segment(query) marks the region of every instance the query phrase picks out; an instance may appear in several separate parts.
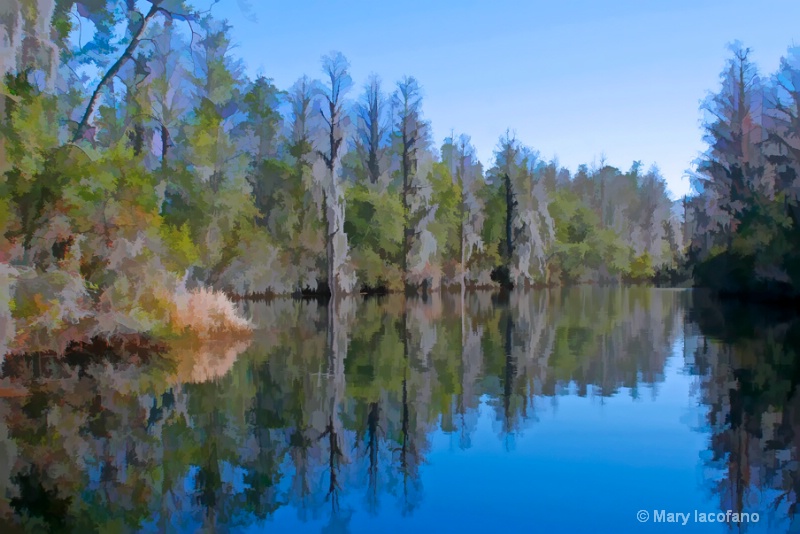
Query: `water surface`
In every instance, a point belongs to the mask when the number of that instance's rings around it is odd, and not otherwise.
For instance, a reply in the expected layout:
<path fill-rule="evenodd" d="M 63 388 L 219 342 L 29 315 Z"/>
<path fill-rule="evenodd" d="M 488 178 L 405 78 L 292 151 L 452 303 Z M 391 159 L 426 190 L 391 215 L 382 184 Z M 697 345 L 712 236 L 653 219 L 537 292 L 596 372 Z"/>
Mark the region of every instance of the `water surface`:
<path fill-rule="evenodd" d="M 405 302 L 401 297 L 344 300 L 333 305 L 287 300 L 244 304 L 243 311 L 259 326 L 252 340 L 206 347 L 178 347 L 166 354 L 72 354 L 62 361 L 36 355 L 5 362 L 4 376 L 29 390 L 28 396 L 0 399 L 0 520 L 8 531 L 157 532 L 727 532 L 790 532 L 799 527 L 794 518 L 797 497 L 800 414 L 796 392 L 800 335 L 797 319 L 716 303 L 690 291 L 585 287 L 499 296 L 488 293 L 448 294 Z M 695 522 L 694 511 L 758 514 L 758 522 L 711 524 Z M 686 525 L 653 522 L 660 511 L 692 514 Z M 644 524 L 636 518 L 641 509 L 650 516 Z"/>

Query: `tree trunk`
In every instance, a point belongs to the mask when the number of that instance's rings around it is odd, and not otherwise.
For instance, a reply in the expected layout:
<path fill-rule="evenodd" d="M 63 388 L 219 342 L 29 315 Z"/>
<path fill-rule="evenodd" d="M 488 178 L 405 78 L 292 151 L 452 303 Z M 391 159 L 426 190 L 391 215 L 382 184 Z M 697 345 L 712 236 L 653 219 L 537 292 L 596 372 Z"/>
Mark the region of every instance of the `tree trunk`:
<path fill-rule="evenodd" d="M 143 18 L 141 25 L 137 30 L 122 55 L 109 69 L 100 81 L 91 96 L 84 113 L 77 127 L 72 140 L 73 143 L 79 141 L 83 136 L 88 128 L 88 122 L 97 104 L 101 92 L 103 88 L 119 71 L 132 56 L 139 44 L 142 36 L 146 29 L 148 23 L 159 11 L 158 3 L 153 3 L 152 7 Z"/>
<path fill-rule="evenodd" d="M 169 135 L 167 127 L 163 123 L 161 126 L 161 147 L 162 151 L 161 158 L 161 170 L 164 179 L 166 179 L 167 169 L 167 158 L 169 143 Z"/>
<path fill-rule="evenodd" d="M 334 239 L 336 231 L 335 226 L 335 215 L 328 199 L 327 192 L 323 196 L 323 208 L 326 220 L 326 240 L 327 276 L 330 295 L 333 302 L 339 295 L 339 285 L 336 274 L 336 267 L 334 243 Z"/>
<path fill-rule="evenodd" d="M 408 141 L 404 131 L 402 137 L 403 149 L 401 166 L 402 166 L 403 185 L 402 192 L 402 203 L 404 216 L 403 223 L 403 236 L 402 267 L 402 277 L 404 292 L 408 292 L 409 288 L 407 279 L 408 273 L 408 257 L 411 246 L 411 235 L 409 207 L 408 201 L 409 185 L 409 178 L 410 172 L 408 158 Z"/>
<path fill-rule="evenodd" d="M 506 242 L 506 251 L 507 267 L 510 268 L 513 252 L 513 238 L 512 231 L 514 205 L 514 196 L 511 184 L 510 176 L 506 172 L 504 182 L 505 182 L 506 204 L 506 220 L 505 224 Z"/>
<path fill-rule="evenodd" d="M 465 290 L 466 265 L 465 229 L 464 220 L 466 214 L 464 207 L 465 205 L 463 191 L 462 189 L 461 210 L 459 232 L 460 238 L 459 247 L 461 272 L 460 273 L 460 282 L 462 295 Z"/>

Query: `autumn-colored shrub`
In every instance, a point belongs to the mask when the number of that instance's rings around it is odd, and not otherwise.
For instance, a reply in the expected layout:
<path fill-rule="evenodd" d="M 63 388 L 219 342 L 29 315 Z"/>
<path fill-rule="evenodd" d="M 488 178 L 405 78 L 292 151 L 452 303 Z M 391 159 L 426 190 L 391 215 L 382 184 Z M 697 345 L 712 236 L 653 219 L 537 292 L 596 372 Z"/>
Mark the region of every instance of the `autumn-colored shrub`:
<path fill-rule="evenodd" d="M 249 322 L 238 315 L 232 301 L 224 293 L 204 288 L 200 288 L 189 291 L 179 291 L 174 296 L 175 309 L 171 321 L 172 326 L 179 331 L 186 331 L 201 338 L 209 338 L 221 335 L 232 334 L 238 334 L 249 332 L 252 328 Z"/>

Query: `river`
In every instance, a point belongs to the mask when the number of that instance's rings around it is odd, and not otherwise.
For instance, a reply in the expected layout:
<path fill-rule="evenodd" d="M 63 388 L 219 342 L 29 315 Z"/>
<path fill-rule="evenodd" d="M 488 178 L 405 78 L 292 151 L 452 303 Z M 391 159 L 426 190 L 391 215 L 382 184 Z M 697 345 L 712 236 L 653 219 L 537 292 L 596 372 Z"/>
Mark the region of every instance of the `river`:
<path fill-rule="evenodd" d="M 799 482 L 800 408 L 798 397 L 800 321 L 790 314 L 719 302 L 692 290 L 584 287 L 548 291 L 447 294 L 405 301 L 402 297 L 348 298 L 333 304 L 292 300 L 241 303 L 241 311 L 257 325 L 251 339 L 206 346 L 175 347 L 161 355 L 131 349 L 113 354 L 83 349 L 60 359 L 35 355 L 8 359 L 3 366 L 4 379 L 27 390 L 28 395 L 0 398 L 0 529 L 4 532 L 456 532 L 792 532 L 800 528 L 795 516 Z"/>

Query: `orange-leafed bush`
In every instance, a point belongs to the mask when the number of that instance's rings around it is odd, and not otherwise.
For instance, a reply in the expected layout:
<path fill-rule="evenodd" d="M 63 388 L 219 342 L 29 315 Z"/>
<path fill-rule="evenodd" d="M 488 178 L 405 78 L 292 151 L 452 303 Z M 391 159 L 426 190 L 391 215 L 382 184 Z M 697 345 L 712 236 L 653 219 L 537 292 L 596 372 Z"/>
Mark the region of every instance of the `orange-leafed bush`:
<path fill-rule="evenodd" d="M 246 320 L 239 316 L 232 301 L 223 293 L 204 288 L 194 289 L 195 290 L 177 292 L 175 296 L 175 309 L 172 316 L 172 327 L 179 331 L 187 331 L 201 338 L 210 338 L 228 334 L 239 334 L 248 332 L 252 330 L 252 325 Z"/>

